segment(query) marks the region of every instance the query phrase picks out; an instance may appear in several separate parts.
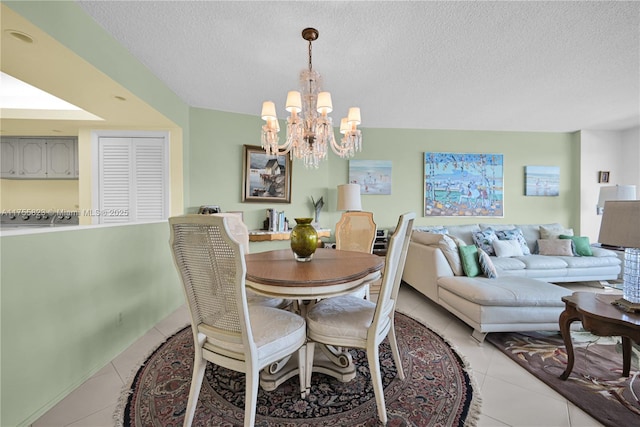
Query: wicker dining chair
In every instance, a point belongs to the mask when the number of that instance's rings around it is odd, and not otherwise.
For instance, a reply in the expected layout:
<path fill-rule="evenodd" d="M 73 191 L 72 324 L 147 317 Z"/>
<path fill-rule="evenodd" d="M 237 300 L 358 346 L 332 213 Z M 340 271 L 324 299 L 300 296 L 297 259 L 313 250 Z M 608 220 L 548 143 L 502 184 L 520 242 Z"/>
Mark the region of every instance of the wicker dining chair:
<path fill-rule="evenodd" d="M 343 213 L 335 228 L 336 250 L 344 250 L 368 253 L 372 253 L 376 237 L 377 227 L 374 221 L 372 212 L 352 211 Z M 361 290 L 355 291 L 352 295 L 363 297 L 370 300 L 370 285 L 376 281 L 365 284 Z"/>
<path fill-rule="evenodd" d="M 228 218 L 211 215 L 186 215 L 169 218 L 171 235 L 170 246 L 184 289 L 188 307 L 190 311 L 195 353 L 192 379 L 183 426 L 190 426 L 194 417 L 207 361 L 229 369 L 246 373 L 244 426 L 254 426 L 260 370 L 297 352 L 298 359 L 301 395 L 306 390 L 305 377 L 306 326 L 305 319 L 292 312 L 264 306 L 248 304 L 245 289 L 246 266 L 242 246 L 231 235 Z"/>
<path fill-rule="evenodd" d="M 328 298 L 318 302 L 307 312 L 307 325 L 308 331 L 307 356 L 308 360 L 313 360 L 315 343 L 338 347 L 366 349 L 367 357 L 380 421 L 386 425 L 387 417 L 379 361 L 379 344 L 388 336 L 399 379 L 405 379 L 398 348 L 394 325 L 395 307 L 413 224 L 415 213 L 406 213 L 400 216 L 397 226 L 389 241 L 384 271 L 379 295 L 375 303 L 352 295 L 347 295 Z M 306 389 L 310 388 L 312 371 L 307 370 Z"/>
<path fill-rule="evenodd" d="M 213 215 L 227 218 L 227 225 L 232 237 L 242 246 L 244 255 L 249 253 L 249 232 L 246 225 L 238 214 L 226 212 L 228 213 L 214 213 Z M 265 296 L 258 294 L 250 289 L 246 289 L 248 303 L 252 305 L 256 304 L 271 307 L 283 309 L 289 307 L 293 304 L 292 300 L 281 298 Z"/>

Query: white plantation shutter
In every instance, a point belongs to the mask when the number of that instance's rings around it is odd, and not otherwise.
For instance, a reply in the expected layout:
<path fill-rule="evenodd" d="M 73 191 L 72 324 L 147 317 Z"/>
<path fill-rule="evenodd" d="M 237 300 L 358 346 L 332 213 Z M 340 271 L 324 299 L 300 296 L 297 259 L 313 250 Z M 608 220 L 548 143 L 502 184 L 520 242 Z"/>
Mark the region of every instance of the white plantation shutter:
<path fill-rule="evenodd" d="M 153 221 L 167 218 L 168 185 L 167 181 L 168 173 L 168 165 L 165 140 L 161 138 L 152 138 L 138 137 L 132 138 L 110 137 L 101 137 L 98 139 L 99 197 L 98 209 L 93 214 L 98 218 L 98 223 L 119 223 Z"/>
<path fill-rule="evenodd" d="M 99 177 L 100 202 L 98 212 L 94 212 L 100 223 L 125 223 L 131 221 L 131 212 L 128 211 L 131 204 L 131 173 L 132 165 L 130 140 L 126 138 L 101 138 L 99 146 L 100 172 Z M 113 213 L 114 211 L 123 215 L 112 215 L 106 216 L 102 213 Z"/>
<path fill-rule="evenodd" d="M 135 206 L 136 216 L 138 220 L 159 220 L 166 219 L 164 210 L 166 193 L 165 195 L 165 173 L 166 167 L 164 143 L 163 139 L 144 139 L 136 142 L 133 147 L 134 152 L 135 176 L 136 189 Z"/>

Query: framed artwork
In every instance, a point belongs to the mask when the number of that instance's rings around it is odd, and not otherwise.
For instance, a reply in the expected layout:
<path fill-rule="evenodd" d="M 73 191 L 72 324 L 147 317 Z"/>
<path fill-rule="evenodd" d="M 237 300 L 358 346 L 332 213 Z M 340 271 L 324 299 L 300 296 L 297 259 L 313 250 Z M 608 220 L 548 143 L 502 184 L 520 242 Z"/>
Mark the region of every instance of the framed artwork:
<path fill-rule="evenodd" d="M 424 152 L 424 216 L 477 217 L 504 217 L 504 209 L 503 154 L 496 154 Z"/>
<path fill-rule="evenodd" d="M 599 183 L 609 183 L 610 172 L 608 171 L 599 171 L 598 180 Z"/>
<path fill-rule="evenodd" d="M 556 166 L 525 166 L 525 196 L 559 196 L 560 168 Z"/>
<path fill-rule="evenodd" d="M 349 160 L 349 183 L 360 185 L 360 194 L 375 195 L 391 195 L 392 161 L 378 160 Z"/>
<path fill-rule="evenodd" d="M 292 162 L 289 155 L 267 156 L 264 150 L 260 146 L 243 145 L 243 173 L 242 202 L 288 203 L 290 203 L 291 197 L 291 176 Z"/>

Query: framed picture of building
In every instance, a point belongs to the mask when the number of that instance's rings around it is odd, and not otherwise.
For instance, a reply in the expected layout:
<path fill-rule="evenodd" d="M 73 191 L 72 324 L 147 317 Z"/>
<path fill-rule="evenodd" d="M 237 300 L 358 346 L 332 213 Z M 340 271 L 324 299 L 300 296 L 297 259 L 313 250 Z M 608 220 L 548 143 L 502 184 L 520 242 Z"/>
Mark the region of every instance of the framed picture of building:
<path fill-rule="evenodd" d="M 291 174 L 292 164 L 290 155 L 268 156 L 260 146 L 243 145 L 243 173 L 242 202 L 288 203 L 291 201 Z"/>
<path fill-rule="evenodd" d="M 470 217 L 504 217 L 504 203 L 503 154 L 424 152 L 424 216 Z"/>
<path fill-rule="evenodd" d="M 556 166 L 525 166 L 525 196 L 559 196 L 560 172 L 560 168 Z"/>

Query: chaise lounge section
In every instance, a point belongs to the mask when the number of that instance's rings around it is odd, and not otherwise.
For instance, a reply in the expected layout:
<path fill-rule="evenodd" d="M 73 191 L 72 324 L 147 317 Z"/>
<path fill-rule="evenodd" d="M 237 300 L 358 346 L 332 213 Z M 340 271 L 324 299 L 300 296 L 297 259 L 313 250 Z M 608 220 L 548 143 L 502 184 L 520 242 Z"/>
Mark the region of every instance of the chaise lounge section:
<path fill-rule="evenodd" d="M 621 261 L 614 252 L 600 248 L 590 248 L 592 255 L 586 256 L 539 254 L 538 244 L 561 244 L 558 238 L 563 233 L 573 234 L 559 224 L 500 225 L 470 224 L 468 225 L 414 229 L 408 252 L 402 280 L 473 327 L 473 337 L 481 343 L 489 332 L 545 330 L 558 330 L 558 318 L 564 307 L 561 298 L 584 286 L 575 282 L 616 280 L 619 274 Z M 482 276 L 468 277 L 465 273 L 459 253 L 459 247 L 475 245 L 487 247 L 486 242 L 473 237 L 491 234 L 487 229 L 506 232 L 500 234 L 516 241 L 514 234 L 522 235 L 521 245 L 526 244 L 530 255 L 489 256 L 496 278 Z M 551 243 L 538 241 L 557 239 Z M 557 233 L 549 237 L 549 231 Z M 563 283 L 561 286 L 550 282 Z"/>

